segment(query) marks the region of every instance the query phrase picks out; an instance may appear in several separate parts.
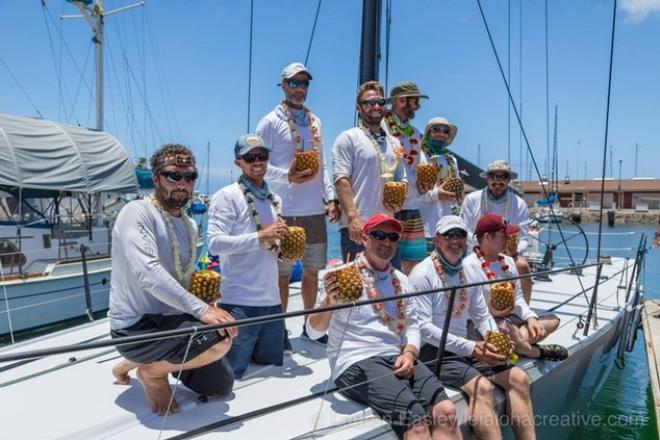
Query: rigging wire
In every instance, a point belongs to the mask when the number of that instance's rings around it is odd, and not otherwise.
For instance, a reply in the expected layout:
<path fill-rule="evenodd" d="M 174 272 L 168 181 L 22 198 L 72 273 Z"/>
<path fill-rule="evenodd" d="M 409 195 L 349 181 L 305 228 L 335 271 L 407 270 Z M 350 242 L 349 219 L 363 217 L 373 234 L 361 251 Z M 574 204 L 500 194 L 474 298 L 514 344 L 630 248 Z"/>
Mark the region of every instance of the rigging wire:
<path fill-rule="evenodd" d="M 599 219 L 599 231 L 597 243 L 597 250 L 596 259 L 600 258 L 602 232 L 603 218 L 603 208 L 606 170 L 608 137 L 609 129 L 610 111 L 611 93 L 612 77 L 613 61 L 615 37 L 616 21 L 617 0 L 614 0 L 613 5 L 613 10 L 611 36 L 609 67 L 606 109 L 605 128 L 603 156 L 602 168 L 601 189 Z"/>
<path fill-rule="evenodd" d="M 321 8 L 322 0 L 318 0 L 317 5 L 315 16 L 308 45 L 305 58 L 304 65 L 307 66 L 315 33 L 318 21 L 320 10 Z"/>
<path fill-rule="evenodd" d="M 64 113 L 65 121 L 70 122 L 74 116 L 76 104 L 82 84 L 82 77 L 81 77 L 76 88 L 76 92 L 75 92 L 73 101 L 68 116 L 66 110 Z M 88 48 L 85 56 L 85 60 L 83 66 L 83 71 L 87 70 L 87 65 L 89 60 L 89 56 L 91 52 L 91 48 L 93 47 L 93 42 L 90 40 L 88 44 Z"/>
<path fill-rule="evenodd" d="M 550 145 L 549 112 L 549 45 L 548 22 L 548 0 L 545 0 L 544 4 L 545 6 L 545 12 L 544 16 L 545 20 L 545 82 L 546 104 L 546 155 L 545 168 L 546 180 L 550 181 Z"/>
<path fill-rule="evenodd" d="M 505 84 L 506 89 L 521 131 L 523 137 L 533 165 L 539 178 L 542 179 L 541 173 L 535 158 L 518 110 L 514 102 L 509 85 L 507 83 L 506 78 L 499 55 L 495 46 L 493 38 L 480 0 L 476 0 L 488 38 L 502 78 Z M 576 265 L 570 250 L 565 240 L 563 231 L 558 223 L 558 230 L 567 253 L 573 266 Z M 541 190 L 543 191 L 545 199 L 549 198 L 548 192 L 545 185 L 541 185 Z M 551 204 L 549 206 L 553 219 L 555 215 L 554 209 Z M 577 275 L 578 282 L 584 291 L 580 275 Z"/>
<path fill-rule="evenodd" d="M 386 41 L 385 52 L 385 80 L 384 89 L 386 93 L 388 89 L 389 79 L 390 53 L 391 34 L 392 16 L 392 0 L 387 0 L 386 7 L 386 28 L 385 37 Z"/>
<path fill-rule="evenodd" d="M 509 88 L 511 85 L 511 0 L 508 0 L 507 26 L 508 30 L 508 44 L 507 67 L 507 81 Z M 511 106 L 507 97 L 508 128 L 507 135 L 508 135 L 507 150 L 507 162 L 511 165 Z"/>
<path fill-rule="evenodd" d="M 5 68 L 18 87 L 19 89 L 38 115 L 43 119 L 43 116 L 40 111 L 23 86 L 16 76 L 9 67 L 2 56 L 0 54 L 0 63 L 2 63 Z"/>
<path fill-rule="evenodd" d="M 247 109 L 247 124 L 246 133 L 250 133 L 251 119 L 251 94 L 252 72 L 253 46 L 253 28 L 254 6 L 254 0 L 250 0 L 250 16 L 249 39 L 249 54 L 248 77 L 248 86 Z"/>
<path fill-rule="evenodd" d="M 59 67 L 56 58 L 55 51 L 53 43 L 53 39 L 51 33 L 50 27 L 44 10 L 45 0 L 41 0 L 42 8 L 42 12 L 47 33 L 53 64 L 54 69 L 56 74 L 58 87 L 58 119 L 62 120 L 60 119 L 62 112 L 66 115 L 66 110 L 64 107 L 63 90 L 61 72 L 61 63 Z M 62 8 L 65 7 L 63 3 Z"/>

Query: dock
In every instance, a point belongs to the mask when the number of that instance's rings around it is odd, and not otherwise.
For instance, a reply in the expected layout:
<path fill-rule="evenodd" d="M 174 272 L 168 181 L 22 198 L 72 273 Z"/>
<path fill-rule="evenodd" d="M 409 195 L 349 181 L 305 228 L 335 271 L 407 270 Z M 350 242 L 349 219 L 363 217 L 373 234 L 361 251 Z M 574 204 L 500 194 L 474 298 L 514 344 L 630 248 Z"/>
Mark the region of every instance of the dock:
<path fill-rule="evenodd" d="M 660 415 L 660 300 L 649 300 L 645 300 L 642 316 L 642 321 L 645 340 L 645 346 L 649 370 L 650 383 L 652 388 L 654 402 L 654 406 L 656 415 Z M 660 417 L 656 417 L 656 422 L 658 425 L 658 430 L 660 433 Z"/>

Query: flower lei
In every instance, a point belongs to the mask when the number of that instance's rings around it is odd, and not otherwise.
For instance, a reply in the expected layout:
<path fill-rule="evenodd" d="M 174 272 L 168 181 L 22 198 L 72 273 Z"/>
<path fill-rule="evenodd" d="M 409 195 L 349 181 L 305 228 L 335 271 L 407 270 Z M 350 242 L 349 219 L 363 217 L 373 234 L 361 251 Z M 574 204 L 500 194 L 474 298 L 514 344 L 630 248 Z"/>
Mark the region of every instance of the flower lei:
<path fill-rule="evenodd" d="M 404 299 L 399 299 L 395 301 L 397 310 L 396 318 L 390 315 L 382 302 L 372 304 L 373 309 L 381 322 L 385 325 L 396 335 L 400 335 L 405 333 L 407 326 L 406 304 Z M 356 261 L 356 267 L 361 277 L 369 299 L 375 299 L 379 297 L 378 289 L 375 286 L 375 282 L 373 272 L 368 268 L 362 253 Z M 395 296 L 402 294 L 400 282 L 395 273 L 394 268 L 390 267 L 389 272 Z"/>
<path fill-rule="evenodd" d="M 238 179 L 237 183 L 243 194 L 250 210 L 250 212 L 255 221 L 256 227 L 257 232 L 261 230 L 263 227 L 260 217 L 256 209 L 254 198 L 252 194 L 248 188 Z M 281 218 L 281 212 L 279 203 L 275 199 L 272 192 L 270 192 L 267 197 L 267 198 L 274 208 L 275 214 L 278 219 Z M 279 246 L 279 242 L 275 241 L 267 250 L 278 250 Z"/>
<path fill-rule="evenodd" d="M 373 135 L 370 129 L 368 128 L 360 121 L 358 126 L 372 143 L 376 152 L 377 157 L 381 174 L 381 177 L 391 180 L 400 160 L 402 159 L 404 152 L 400 142 L 396 139 L 387 131 L 384 132 L 387 138 L 387 142 L 392 148 L 395 159 L 394 165 L 387 165 L 387 160 L 378 142 Z"/>
<path fill-rule="evenodd" d="M 481 263 L 481 266 L 488 280 L 496 280 L 497 277 L 490 267 L 491 262 L 485 260 L 485 256 L 478 245 L 475 245 L 473 248 L 474 253 L 478 258 Z M 505 262 L 505 256 L 502 254 L 498 254 L 498 260 L 500 264 L 502 271 L 507 274 L 509 267 Z"/>
<path fill-rule="evenodd" d="M 469 303 L 469 295 L 464 285 L 467 284 L 464 273 L 463 268 L 459 272 L 459 285 L 463 286 L 458 291 L 458 305 L 455 301 L 452 311 L 452 316 L 461 316 L 466 310 Z M 433 263 L 436 273 L 442 282 L 444 287 L 451 287 L 443 270 L 436 250 L 435 250 L 431 255 L 431 259 Z M 445 291 L 444 296 L 447 301 L 450 299 L 451 291 Z"/>
<path fill-rule="evenodd" d="M 175 272 L 176 278 L 181 285 L 191 276 L 194 270 L 195 257 L 196 253 L 196 234 L 191 222 L 185 218 L 183 219 L 188 235 L 190 246 L 190 256 L 188 262 L 184 268 L 182 261 L 181 251 L 178 242 L 175 230 L 171 220 L 172 215 L 163 208 L 153 194 L 149 196 L 148 200 L 157 210 L 163 219 L 166 226 L 168 238 L 171 244 Z"/>
<path fill-rule="evenodd" d="M 489 213 L 493 211 L 491 211 L 492 203 L 489 197 L 488 192 L 488 188 L 483 188 L 480 201 L 480 209 L 482 213 Z M 502 218 L 507 219 L 511 200 L 509 196 L 509 188 L 507 188 L 504 196 L 504 211 L 501 215 Z"/>
<path fill-rule="evenodd" d="M 402 126 L 398 117 L 392 112 L 388 110 L 385 114 L 385 120 L 387 124 L 388 130 L 394 137 L 398 139 L 402 137 L 409 138 L 410 150 L 403 155 L 405 162 L 410 166 L 414 165 L 416 161 L 419 161 L 419 150 L 415 148 L 419 144 L 420 140 L 413 126 L 407 123 Z"/>
<path fill-rule="evenodd" d="M 289 108 L 285 101 L 281 101 L 281 105 L 287 121 L 292 139 L 294 143 L 296 151 L 303 151 L 302 143 L 302 139 L 297 130 L 293 117 Z M 321 143 L 321 134 L 317 119 L 312 114 L 307 107 L 303 106 L 303 108 L 309 120 L 309 129 L 312 136 L 312 150 L 319 150 Z"/>

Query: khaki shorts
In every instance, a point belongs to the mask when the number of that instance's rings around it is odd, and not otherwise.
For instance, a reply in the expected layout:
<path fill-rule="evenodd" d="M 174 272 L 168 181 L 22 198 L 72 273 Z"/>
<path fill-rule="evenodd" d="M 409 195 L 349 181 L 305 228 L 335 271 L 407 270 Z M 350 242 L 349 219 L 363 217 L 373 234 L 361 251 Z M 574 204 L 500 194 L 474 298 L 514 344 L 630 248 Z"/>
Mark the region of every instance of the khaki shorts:
<path fill-rule="evenodd" d="M 320 270 L 326 268 L 327 256 L 327 228 L 325 214 L 318 215 L 289 217 L 284 216 L 283 218 L 286 222 L 288 226 L 298 226 L 304 228 L 306 233 L 307 245 L 302 260 L 302 265 L 304 269 Z M 278 263 L 278 269 L 280 274 L 287 274 L 291 272 L 293 262 L 285 262 L 280 260 Z"/>

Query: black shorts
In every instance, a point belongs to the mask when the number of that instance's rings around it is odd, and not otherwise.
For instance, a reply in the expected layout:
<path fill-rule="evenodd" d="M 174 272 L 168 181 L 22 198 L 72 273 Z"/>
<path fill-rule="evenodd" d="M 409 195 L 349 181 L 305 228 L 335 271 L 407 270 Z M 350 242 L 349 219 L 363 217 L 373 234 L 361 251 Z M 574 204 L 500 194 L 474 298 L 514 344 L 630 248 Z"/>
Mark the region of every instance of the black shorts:
<path fill-rule="evenodd" d="M 479 361 L 473 358 L 460 356 L 451 352 L 444 351 L 441 370 L 439 378 L 442 383 L 458 390 L 472 379 L 481 375 L 488 377 L 512 368 L 510 364 L 493 366 Z M 433 369 L 437 358 L 438 348 L 429 344 L 424 344 L 421 349 L 419 359 Z"/>
<path fill-rule="evenodd" d="M 193 336 L 189 335 L 160 339 L 117 346 L 117 350 L 124 358 L 135 363 L 146 364 L 164 360 L 172 364 L 177 365 L 190 361 L 221 341 L 226 337 L 219 335 L 217 331 L 198 333 Z M 233 373 L 227 361 L 223 358 L 202 367 L 183 371 L 180 375 L 176 374 L 187 387 L 200 394 L 211 395 L 226 395 L 231 391 L 234 379 Z M 115 338 L 142 335 L 160 331 L 189 328 L 203 324 L 191 315 L 187 314 L 174 315 L 146 314 L 136 323 L 126 328 L 111 331 L 111 336 Z"/>
<path fill-rule="evenodd" d="M 336 386 L 347 389 L 341 390 L 342 394 L 354 400 L 369 406 L 373 409 L 399 433 L 404 432 L 414 424 L 426 420 L 428 407 L 448 398 L 441 383 L 426 366 L 420 363 L 416 363 L 414 374 L 410 379 L 403 379 L 396 377 L 393 373 L 395 361 L 398 355 L 392 356 L 374 356 L 355 363 L 346 369 L 335 381 Z"/>

